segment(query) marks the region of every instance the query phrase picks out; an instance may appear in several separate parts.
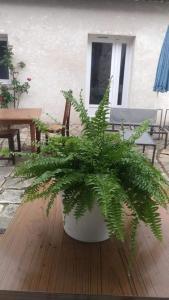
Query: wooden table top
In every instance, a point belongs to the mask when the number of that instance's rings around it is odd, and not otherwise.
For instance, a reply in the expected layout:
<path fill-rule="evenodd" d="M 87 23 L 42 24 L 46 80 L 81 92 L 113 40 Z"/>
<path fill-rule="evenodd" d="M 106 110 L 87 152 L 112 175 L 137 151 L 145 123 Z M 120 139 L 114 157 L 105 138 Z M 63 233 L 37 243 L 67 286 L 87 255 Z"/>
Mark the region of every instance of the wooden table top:
<path fill-rule="evenodd" d="M 54 293 L 38 292 L 26 292 L 8 291 L 0 291 L 0 300 L 152 300 L 163 299 L 165 300 L 167 298 L 151 298 L 129 297 L 121 296 L 123 297 L 117 296 L 101 296 L 81 295 L 74 295 L 58 294 Z"/>
<path fill-rule="evenodd" d="M 26 121 L 32 121 L 34 119 L 38 119 L 40 117 L 42 110 L 41 108 L 20 108 L 16 109 L 0 109 L 0 121 Z"/>
<path fill-rule="evenodd" d="M 169 216 L 163 209 L 161 211 L 164 239 L 162 243 L 155 240 L 149 229 L 142 225 L 138 228 L 137 245 L 137 253 L 130 276 L 129 277 L 128 271 L 129 247 L 127 242 L 123 244 L 111 239 L 101 243 L 84 243 L 76 241 L 72 239 L 64 233 L 59 198 L 55 206 L 51 211 L 49 217 L 46 216 L 46 201 L 38 200 L 32 203 L 28 203 L 20 206 L 12 222 L 9 226 L 5 234 L 0 237 L 0 290 L 31 291 L 39 291 L 69 294 L 103 295 L 124 296 L 157 297 L 169 297 Z"/>

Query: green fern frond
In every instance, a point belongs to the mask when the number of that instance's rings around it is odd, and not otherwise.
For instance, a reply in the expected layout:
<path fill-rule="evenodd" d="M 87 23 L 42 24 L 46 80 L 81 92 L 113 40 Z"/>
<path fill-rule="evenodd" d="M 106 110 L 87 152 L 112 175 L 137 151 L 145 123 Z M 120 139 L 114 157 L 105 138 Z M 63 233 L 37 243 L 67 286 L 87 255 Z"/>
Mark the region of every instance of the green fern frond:
<path fill-rule="evenodd" d="M 72 161 L 73 157 L 74 156 L 70 155 L 66 157 L 50 157 L 48 156 L 44 157 L 40 155 L 38 155 L 36 159 L 30 160 L 25 161 L 24 164 L 20 165 L 17 170 L 16 172 L 16 176 L 22 176 L 28 178 L 30 178 L 42 175 L 46 170 L 50 170 L 53 171 L 59 169 L 67 164 L 68 164 L 68 162 Z"/>
<path fill-rule="evenodd" d="M 64 96 L 66 100 L 68 100 L 74 108 L 77 113 L 78 111 L 80 119 L 83 126 L 84 126 L 83 131 L 86 133 L 90 132 L 90 119 L 87 113 L 87 111 L 84 105 L 84 103 L 82 97 L 82 91 L 80 92 L 79 101 L 78 101 L 74 98 L 71 90 L 67 91 L 62 91 L 63 95 Z"/>
<path fill-rule="evenodd" d="M 104 174 L 100 175 L 91 175 L 87 176 L 86 180 L 86 184 L 90 186 L 95 194 L 96 201 L 97 201 L 100 208 L 107 224 L 107 225 L 110 235 L 113 234 L 120 240 L 124 240 L 124 212 L 123 208 L 126 198 L 127 197 L 125 193 L 121 188 L 120 184 L 114 174 L 106 175 L 108 174 Z"/>
<path fill-rule="evenodd" d="M 47 133 L 48 132 L 48 128 L 47 124 L 39 119 L 34 119 L 34 123 L 39 131 L 43 133 Z"/>
<path fill-rule="evenodd" d="M 91 138 L 99 138 L 101 143 L 102 141 L 103 143 L 103 138 L 108 125 L 107 121 L 107 117 L 109 110 L 109 97 L 110 85 L 109 85 L 106 90 L 103 98 L 101 101 L 97 110 L 94 117 L 91 120 L 91 127 L 92 131 L 90 133 Z"/>
<path fill-rule="evenodd" d="M 135 129 L 134 128 L 132 136 L 128 139 L 128 141 L 129 143 L 134 144 L 136 140 L 140 138 L 142 134 L 148 130 L 150 123 L 149 121 L 144 121 L 142 124 Z"/>

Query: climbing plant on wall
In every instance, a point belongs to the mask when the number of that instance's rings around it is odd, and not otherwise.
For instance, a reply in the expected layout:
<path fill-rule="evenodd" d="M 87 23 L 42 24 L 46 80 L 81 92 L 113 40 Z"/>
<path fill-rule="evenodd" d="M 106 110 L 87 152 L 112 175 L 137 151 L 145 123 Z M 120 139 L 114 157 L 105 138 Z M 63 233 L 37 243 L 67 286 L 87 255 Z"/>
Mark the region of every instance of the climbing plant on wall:
<path fill-rule="evenodd" d="M 25 68 L 26 64 L 22 61 L 19 62 L 15 64 L 14 61 L 14 56 L 13 47 L 9 46 L 5 49 L 3 57 L 0 61 L 0 65 L 2 65 L 6 66 L 9 70 L 10 76 L 10 80 L 9 84 L 0 83 L 0 107 L 3 108 L 7 108 L 12 104 L 14 108 L 18 108 L 21 97 L 24 93 L 28 93 L 29 87 L 30 89 L 30 83 L 31 79 L 29 76 L 25 81 L 21 81 L 19 77 L 21 71 Z"/>

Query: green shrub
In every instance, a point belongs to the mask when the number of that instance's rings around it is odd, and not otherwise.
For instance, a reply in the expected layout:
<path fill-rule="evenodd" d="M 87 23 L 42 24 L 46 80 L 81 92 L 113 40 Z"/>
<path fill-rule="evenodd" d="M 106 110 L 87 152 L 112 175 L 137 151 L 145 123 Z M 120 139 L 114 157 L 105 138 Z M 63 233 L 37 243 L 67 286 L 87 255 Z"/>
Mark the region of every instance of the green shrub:
<path fill-rule="evenodd" d="M 19 106 L 20 99 L 23 94 L 26 93 L 28 94 L 28 90 L 29 92 L 31 78 L 29 76 L 26 81 L 22 82 L 20 81 L 19 77 L 20 71 L 24 69 L 26 65 L 23 61 L 21 61 L 16 64 L 13 63 L 13 57 L 14 55 L 12 46 L 8 46 L 4 54 L 3 59 L 0 60 L 0 65 L 6 66 L 8 68 L 10 75 L 10 82 L 11 83 L 7 84 L 0 83 L 0 108 L 8 108 L 12 103 L 14 107 L 15 108 Z"/>

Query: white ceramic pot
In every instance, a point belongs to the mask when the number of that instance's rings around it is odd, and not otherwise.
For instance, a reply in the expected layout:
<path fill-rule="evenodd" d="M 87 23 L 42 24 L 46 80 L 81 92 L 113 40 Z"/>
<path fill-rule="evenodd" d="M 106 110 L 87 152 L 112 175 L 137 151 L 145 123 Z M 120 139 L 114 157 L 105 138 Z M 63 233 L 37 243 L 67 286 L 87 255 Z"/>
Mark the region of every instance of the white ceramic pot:
<path fill-rule="evenodd" d="M 67 234 L 71 237 L 77 240 L 84 242 L 99 242 L 107 240 L 109 237 L 107 228 L 103 217 L 97 204 L 95 204 L 92 209 L 91 211 L 87 211 L 83 216 L 78 219 L 74 218 L 73 209 L 68 215 L 64 215 L 64 229 Z"/>

